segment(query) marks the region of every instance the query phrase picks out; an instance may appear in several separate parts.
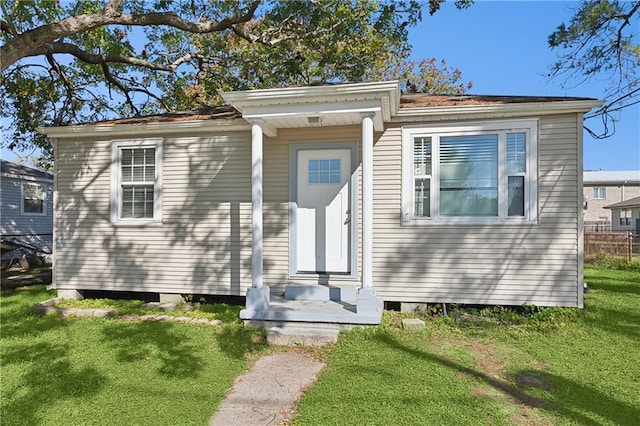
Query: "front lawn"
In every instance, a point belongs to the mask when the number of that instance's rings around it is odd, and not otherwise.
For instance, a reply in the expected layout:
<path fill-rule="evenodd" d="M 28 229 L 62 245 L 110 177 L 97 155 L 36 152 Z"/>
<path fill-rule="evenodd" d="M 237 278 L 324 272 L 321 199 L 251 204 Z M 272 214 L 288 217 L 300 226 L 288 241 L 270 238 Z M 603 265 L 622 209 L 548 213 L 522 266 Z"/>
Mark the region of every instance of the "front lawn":
<path fill-rule="evenodd" d="M 640 425 L 640 272 L 628 272 L 605 269 L 587 268 L 585 274 L 591 290 L 585 295 L 586 307 L 584 311 L 561 309 L 537 310 L 528 318 L 518 320 L 496 309 L 485 319 L 481 313 L 450 313 L 448 318 L 426 316 L 427 327 L 422 331 L 404 331 L 398 325 L 400 313 L 385 313 L 385 326 L 368 330 L 355 330 L 344 335 L 336 346 L 324 351 L 328 364 L 315 386 L 306 393 L 299 404 L 296 424 L 395 425 L 476 424 L 509 425 L 584 424 Z"/>
<path fill-rule="evenodd" d="M 525 308 L 525 316 L 497 308 L 480 311 L 458 310 L 450 305 L 448 318 L 437 315 L 421 317 L 427 322 L 425 330 L 403 330 L 399 323 L 405 314 L 385 312 L 383 326 L 356 330 L 343 334 L 335 346 L 309 351 L 326 360 L 327 366 L 301 400 L 294 423 L 304 425 L 404 425 L 471 424 L 511 425 L 584 424 L 637 425 L 640 414 L 640 272 L 588 267 L 585 274 L 591 290 L 585 295 L 586 310 Z M 225 320 L 222 326 L 168 322 L 140 322 L 98 318 L 65 320 L 55 316 L 35 316 L 30 306 L 52 296 L 41 287 L 1 292 L 0 380 L 2 425 L 206 425 L 237 375 L 266 351 L 254 330 L 243 328 L 231 306 L 211 313 Z M 124 304 L 125 312 L 137 312 L 141 307 Z"/>
<path fill-rule="evenodd" d="M 37 316 L 30 310 L 33 304 L 51 297 L 42 286 L 3 292 L 0 303 L 1 328 L 1 405 L 0 420 L 3 426 L 26 425 L 206 425 L 238 374 L 248 366 L 247 356 L 263 348 L 255 343 L 253 331 L 244 329 L 239 321 L 218 326 L 169 322 L 132 322 L 110 319 L 89 319 L 63 320 L 55 316 Z"/>

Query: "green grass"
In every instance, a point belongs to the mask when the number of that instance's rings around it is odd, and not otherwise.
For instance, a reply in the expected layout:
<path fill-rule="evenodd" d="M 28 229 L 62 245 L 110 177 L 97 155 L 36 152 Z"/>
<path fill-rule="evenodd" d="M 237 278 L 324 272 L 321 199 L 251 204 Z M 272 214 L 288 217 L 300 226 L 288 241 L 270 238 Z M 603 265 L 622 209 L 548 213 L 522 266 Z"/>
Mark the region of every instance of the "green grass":
<path fill-rule="evenodd" d="M 206 425 L 237 375 L 246 368 L 251 356 L 261 351 L 260 335 L 251 330 L 245 330 L 239 320 L 220 327 L 169 322 L 129 322 L 111 319 L 62 320 L 56 315 L 39 316 L 32 313 L 31 305 L 51 297 L 41 286 L 28 289 L 1 293 L 0 310 L 2 324 L 0 353 L 1 367 L 1 407 L 0 418 L 3 426 L 24 425 Z"/>
<path fill-rule="evenodd" d="M 402 329 L 400 322 L 407 314 L 385 312 L 383 326 L 343 333 L 336 345 L 312 352 L 328 362 L 315 385 L 300 400 L 295 425 L 407 425 L 456 424 L 529 425 L 550 424 L 637 425 L 640 413 L 640 271 L 590 267 L 584 271 L 591 290 L 585 295 L 585 310 L 525 307 L 517 312 L 499 307 L 473 310 L 450 306 L 448 318 L 436 314 L 422 317 L 428 326 L 419 331 Z M 168 322 L 132 322 L 115 319 L 85 319 L 63 320 L 56 316 L 36 316 L 30 306 L 53 296 L 40 287 L 35 288 L 3 292 L 0 300 L 1 330 L 0 342 L 1 424 L 11 425 L 206 425 L 237 375 L 258 356 L 266 352 L 259 333 L 243 328 L 237 317 L 237 307 L 223 305 L 201 306 L 201 311 L 226 321 L 222 327 Z M 141 312 L 139 304 L 100 300 L 82 302 L 94 308 L 112 304 L 120 313 Z"/>
<path fill-rule="evenodd" d="M 327 361 L 327 367 L 313 387 L 301 399 L 295 424 L 301 425 L 364 424 L 368 425 L 483 424 L 501 425 L 582 424 L 639 425 L 640 412 L 640 271 L 586 268 L 585 275 L 591 290 L 585 295 L 586 307 L 585 311 L 563 308 L 541 309 L 528 307 L 519 315 L 497 308 L 480 311 L 453 311 L 448 318 L 433 316 L 424 317 L 428 327 L 421 331 L 404 331 L 399 325 L 402 314 L 386 312 L 382 328 L 346 332 L 335 346 L 321 352 Z"/>

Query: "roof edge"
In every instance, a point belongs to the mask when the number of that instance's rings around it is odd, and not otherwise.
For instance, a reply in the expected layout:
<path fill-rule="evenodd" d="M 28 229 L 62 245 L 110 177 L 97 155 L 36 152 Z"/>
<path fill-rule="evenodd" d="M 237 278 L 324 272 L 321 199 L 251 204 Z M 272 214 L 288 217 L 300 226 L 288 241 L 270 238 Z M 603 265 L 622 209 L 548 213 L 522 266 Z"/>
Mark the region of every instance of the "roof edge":
<path fill-rule="evenodd" d="M 396 115 L 397 120 L 406 117 L 424 116 L 428 117 L 450 115 L 498 114 L 511 113 L 525 114 L 548 115 L 560 113 L 580 112 L 585 113 L 592 109 L 602 105 L 603 101 L 592 99 L 579 99 L 575 100 L 567 100 L 551 102 L 534 102 L 492 105 L 479 105 L 457 106 L 410 108 L 401 108 Z"/>
<path fill-rule="evenodd" d="M 618 202 L 607 206 L 603 207 L 605 209 L 631 208 L 640 207 L 640 196 L 638 197 L 634 197 L 627 200 Z"/>
<path fill-rule="evenodd" d="M 141 123 L 127 124 L 103 122 L 104 123 L 74 125 L 61 127 L 43 127 L 35 129 L 39 132 L 50 138 L 63 139 L 103 135 L 114 136 L 134 136 L 139 137 L 141 132 L 156 133 L 160 132 L 164 135 L 170 135 L 181 134 L 187 131 L 194 133 L 225 132 L 234 131 L 246 131 L 250 130 L 250 124 L 245 120 L 241 118 L 235 118 L 220 120 L 204 119 L 177 121 L 165 121 Z"/>

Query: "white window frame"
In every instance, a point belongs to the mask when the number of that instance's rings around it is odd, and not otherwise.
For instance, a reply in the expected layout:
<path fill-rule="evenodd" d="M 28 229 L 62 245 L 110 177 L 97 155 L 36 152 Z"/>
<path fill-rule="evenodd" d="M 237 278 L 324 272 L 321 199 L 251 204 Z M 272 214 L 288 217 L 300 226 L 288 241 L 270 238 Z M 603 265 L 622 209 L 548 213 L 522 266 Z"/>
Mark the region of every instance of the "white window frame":
<path fill-rule="evenodd" d="M 112 141 L 111 182 L 111 204 L 110 215 L 112 223 L 118 225 L 129 225 L 136 226 L 150 224 L 159 224 L 162 220 L 162 161 L 163 157 L 162 146 L 162 138 L 152 138 L 148 139 L 138 139 L 116 140 Z M 144 148 L 155 148 L 155 154 L 154 203 L 154 209 L 153 218 L 122 218 L 122 171 L 121 162 L 123 149 L 141 149 Z"/>
<path fill-rule="evenodd" d="M 34 216 L 46 216 L 47 192 L 47 187 L 44 183 L 34 182 L 21 182 L 21 215 Z M 41 188 L 42 192 L 42 212 L 29 212 L 25 211 L 25 186 L 36 186 Z"/>
<path fill-rule="evenodd" d="M 606 187 L 594 187 L 593 190 L 593 199 L 602 199 L 602 200 L 606 199 Z M 604 195 L 602 196 L 600 196 L 600 191 L 602 191 Z"/>
<path fill-rule="evenodd" d="M 538 221 L 538 159 L 538 120 L 509 120 L 481 123 L 461 123 L 406 126 L 402 132 L 402 225 L 463 224 L 493 224 L 497 223 L 512 224 L 532 224 Z M 476 217 L 461 217 L 439 216 L 439 137 L 498 133 L 498 216 Z M 506 133 L 527 133 L 524 216 L 508 216 L 508 179 L 506 159 Z M 430 203 L 431 217 L 416 216 L 414 212 L 415 181 L 414 177 L 413 142 L 415 137 L 432 137 L 432 166 Z"/>
<path fill-rule="evenodd" d="M 632 210 L 630 209 L 624 209 L 620 210 L 619 220 L 620 226 L 631 226 L 633 217 Z M 624 219 L 624 224 L 623 222 Z"/>

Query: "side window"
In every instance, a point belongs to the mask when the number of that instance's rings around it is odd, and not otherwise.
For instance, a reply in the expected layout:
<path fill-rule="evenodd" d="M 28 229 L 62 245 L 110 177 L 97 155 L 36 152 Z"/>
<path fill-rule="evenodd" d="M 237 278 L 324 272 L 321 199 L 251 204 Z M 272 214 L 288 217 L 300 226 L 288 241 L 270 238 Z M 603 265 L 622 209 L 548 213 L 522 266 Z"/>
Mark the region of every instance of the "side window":
<path fill-rule="evenodd" d="M 37 183 L 22 183 L 22 206 L 21 210 L 22 214 L 31 215 L 46 215 L 46 190 L 43 184 Z"/>
<path fill-rule="evenodd" d="M 112 169 L 111 219 L 113 223 L 126 224 L 140 224 L 161 221 L 161 194 L 162 144 L 160 138 L 150 140 L 138 140 L 114 141 L 112 147 Z"/>

